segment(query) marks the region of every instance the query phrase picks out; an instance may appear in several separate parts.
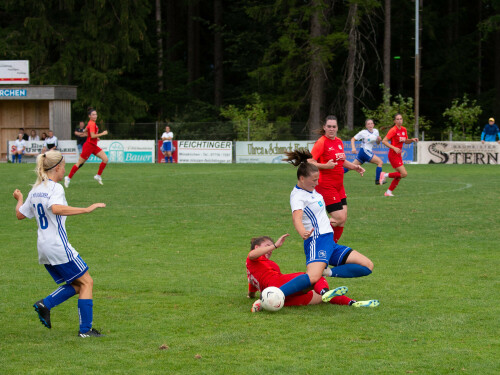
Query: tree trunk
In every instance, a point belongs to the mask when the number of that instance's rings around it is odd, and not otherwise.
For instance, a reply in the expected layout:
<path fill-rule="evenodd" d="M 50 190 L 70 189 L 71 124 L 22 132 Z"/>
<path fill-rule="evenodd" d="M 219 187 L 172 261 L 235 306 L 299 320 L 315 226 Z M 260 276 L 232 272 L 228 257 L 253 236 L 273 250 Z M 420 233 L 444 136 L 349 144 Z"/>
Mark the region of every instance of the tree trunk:
<path fill-rule="evenodd" d="M 163 46 L 162 29 L 161 18 L 162 20 L 161 5 L 161 0 L 156 0 L 156 23 L 157 45 L 157 55 L 158 63 L 157 61 L 158 67 L 157 73 L 158 83 L 158 91 L 161 92 L 164 90 L 163 77 Z"/>
<path fill-rule="evenodd" d="M 348 25 L 348 44 L 347 74 L 346 81 L 346 125 L 347 129 L 352 130 L 354 129 L 354 83 L 355 79 L 354 75 L 356 59 L 357 45 L 357 17 L 358 3 L 351 3 L 349 11 Z"/>
<path fill-rule="evenodd" d="M 215 28 L 214 39 L 214 105 L 219 108 L 223 102 L 223 58 L 222 35 L 222 23 L 223 7 L 222 0 L 214 0 L 214 24 Z"/>
<path fill-rule="evenodd" d="M 190 93 L 195 97 L 197 97 L 197 90 L 193 82 L 199 78 L 200 74 L 200 61 L 199 57 L 200 43 L 200 39 L 199 34 L 200 28 L 198 19 L 200 14 L 199 0 L 189 0 L 188 11 L 188 46 L 187 50 L 188 83 L 190 86 Z"/>
<path fill-rule="evenodd" d="M 384 30 L 383 58 L 383 73 L 384 95 L 384 99 L 388 106 L 390 99 L 391 71 L 391 0 L 385 0 Z"/>
<path fill-rule="evenodd" d="M 317 132 L 321 127 L 321 120 L 324 116 L 323 112 L 325 77 L 323 64 L 321 59 L 320 48 L 316 43 L 315 39 L 322 35 L 322 28 L 321 24 L 323 16 L 322 12 L 323 10 L 321 6 L 322 4 L 321 0 L 312 0 L 312 6 L 314 10 L 311 17 L 311 22 L 309 43 L 310 53 L 310 80 L 309 84 L 310 98 L 310 109 L 308 121 L 307 123 L 309 128 L 310 139 L 315 139 L 317 136 Z"/>

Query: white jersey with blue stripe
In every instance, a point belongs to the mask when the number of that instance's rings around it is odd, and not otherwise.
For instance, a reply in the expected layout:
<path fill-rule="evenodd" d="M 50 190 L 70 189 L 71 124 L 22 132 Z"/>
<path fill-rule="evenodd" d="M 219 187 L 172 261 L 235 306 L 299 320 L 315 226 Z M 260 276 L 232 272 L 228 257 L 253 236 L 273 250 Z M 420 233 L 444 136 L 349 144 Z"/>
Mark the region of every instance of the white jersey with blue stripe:
<path fill-rule="evenodd" d="M 36 217 L 38 228 L 38 238 L 37 243 L 39 259 L 39 264 L 49 264 L 54 265 L 63 264 L 76 259 L 78 252 L 71 245 L 68 240 L 65 227 L 66 216 L 54 215 L 51 209 L 52 205 L 63 205 L 67 206 L 64 189 L 61 185 L 50 180 L 43 182 L 32 189 L 28 195 L 26 200 L 19 210 L 25 217 L 30 218 Z"/>
<path fill-rule="evenodd" d="M 379 136 L 379 134 L 378 130 L 374 128 L 372 132 L 366 129 L 364 129 L 356 134 L 354 137 L 355 140 L 363 142 L 361 147 L 365 150 L 372 151 L 376 143 Z"/>
<path fill-rule="evenodd" d="M 329 233 L 333 232 L 325 207 L 326 207 L 323 197 L 316 190 L 310 191 L 302 189 L 296 185 L 292 191 L 290 197 L 290 202 L 292 213 L 297 210 L 303 210 L 302 222 L 306 230 L 310 230 L 314 228 L 313 236 L 318 236 L 321 234 Z"/>

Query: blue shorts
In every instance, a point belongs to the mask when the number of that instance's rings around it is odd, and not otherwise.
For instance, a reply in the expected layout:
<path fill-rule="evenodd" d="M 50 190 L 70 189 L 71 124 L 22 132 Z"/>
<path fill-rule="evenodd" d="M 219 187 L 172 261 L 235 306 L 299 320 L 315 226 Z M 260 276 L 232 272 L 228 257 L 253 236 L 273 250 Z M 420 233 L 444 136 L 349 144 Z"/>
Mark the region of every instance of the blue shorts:
<path fill-rule="evenodd" d="M 370 162 L 373 157 L 373 152 L 369 150 L 365 150 L 364 148 L 360 148 L 360 149 L 357 156 L 356 157 L 357 160 L 362 164 L 366 162 Z"/>
<path fill-rule="evenodd" d="M 171 152 L 172 150 L 172 142 L 170 141 L 164 141 L 162 146 L 161 149 L 164 152 Z"/>
<path fill-rule="evenodd" d="M 345 264 L 347 258 L 352 251 L 353 250 L 349 247 L 345 246 L 334 243 L 334 247 L 333 252 L 329 260 L 329 265 L 334 266 L 339 266 Z"/>
<path fill-rule="evenodd" d="M 59 284 L 63 282 L 70 283 L 81 276 L 88 271 L 88 266 L 79 255 L 74 260 L 67 263 L 56 265 L 45 265 L 47 270 L 53 278 L 56 283 Z"/>
<path fill-rule="evenodd" d="M 328 264 L 333 252 L 333 248 L 335 244 L 333 240 L 333 234 L 332 232 L 319 235 L 314 235 L 313 231 L 313 235 L 304 241 L 304 250 L 306 258 L 306 265 L 310 263 L 317 262 L 323 262 Z"/>

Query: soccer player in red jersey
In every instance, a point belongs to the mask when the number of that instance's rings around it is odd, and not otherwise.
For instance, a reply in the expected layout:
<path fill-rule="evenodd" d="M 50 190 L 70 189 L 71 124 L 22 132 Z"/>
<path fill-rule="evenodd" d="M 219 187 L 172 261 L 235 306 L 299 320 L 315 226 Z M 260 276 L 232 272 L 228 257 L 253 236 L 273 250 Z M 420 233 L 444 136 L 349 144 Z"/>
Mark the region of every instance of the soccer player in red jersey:
<path fill-rule="evenodd" d="M 319 182 L 315 190 L 322 195 L 325 201 L 327 211 L 333 220 L 332 225 L 334 232 L 334 241 L 338 242 L 342 234 L 347 217 L 347 204 L 346 195 L 343 182 L 344 180 L 344 167 L 350 170 L 355 170 L 362 176 L 365 171 L 362 167 L 346 160 L 342 140 L 337 137 L 338 126 L 336 117 L 331 115 L 326 118 L 326 121 L 321 131 L 322 136 L 316 141 L 311 152 L 313 159 L 308 161 L 317 166 L 320 172 Z"/>
<path fill-rule="evenodd" d="M 108 158 L 104 151 L 97 146 L 100 137 L 108 134 L 107 130 L 100 133 L 96 123 L 97 113 L 95 109 L 89 107 L 88 114 L 90 119 L 85 130 L 87 134 L 87 140 L 84 144 L 78 162 L 72 168 L 68 176 L 65 177 L 64 184 L 67 189 L 73 176 L 84 164 L 92 154 L 98 157 L 102 160 L 99 167 L 97 175 L 93 177 L 99 184 L 103 185 L 102 179 L 101 175 L 108 162 Z"/>
<path fill-rule="evenodd" d="M 418 143 L 418 138 L 408 138 L 407 129 L 402 126 L 403 122 L 403 118 L 401 114 L 397 113 L 394 118 L 394 125 L 383 139 L 382 142 L 385 146 L 389 148 L 388 158 L 392 167 L 397 171 L 390 173 L 381 173 L 380 180 L 380 184 L 384 183 L 387 177 L 394 179 L 385 193 L 384 196 L 394 196 L 392 193 L 399 183 L 401 179 L 407 177 L 407 172 L 404 166 L 401 153 L 404 144 Z"/>
<path fill-rule="evenodd" d="M 273 251 L 282 246 L 286 238 L 290 234 L 285 234 L 274 243 L 270 237 L 264 236 L 251 239 L 251 250 L 247 257 L 246 264 L 249 287 L 248 298 L 254 298 L 257 291 L 261 292 L 266 288 L 272 286 L 279 287 L 302 273 L 282 274 L 277 263 L 270 260 Z M 285 298 L 285 306 L 293 306 L 319 304 L 323 302 L 319 292 L 323 289 L 329 289 L 328 283 L 322 276 L 319 281 L 314 285 L 314 290 L 304 291 L 300 291 Z M 360 307 L 375 307 L 379 305 L 379 301 L 375 300 L 363 301 L 359 301 L 353 300 L 344 295 L 340 295 L 332 298 L 329 302 L 333 304 Z M 256 312 L 262 309 L 260 299 L 254 302 L 251 311 Z M 339 288 L 343 293 L 348 292 L 346 287 Z"/>

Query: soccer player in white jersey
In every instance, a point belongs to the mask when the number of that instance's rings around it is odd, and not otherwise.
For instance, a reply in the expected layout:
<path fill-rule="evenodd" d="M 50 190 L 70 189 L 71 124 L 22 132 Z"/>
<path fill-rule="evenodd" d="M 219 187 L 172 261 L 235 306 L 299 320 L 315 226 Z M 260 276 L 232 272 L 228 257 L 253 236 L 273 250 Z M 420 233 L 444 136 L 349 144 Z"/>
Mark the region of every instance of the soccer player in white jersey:
<path fill-rule="evenodd" d="M 16 209 L 16 215 L 19 220 L 36 217 L 38 228 L 38 238 L 37 245 L 38 249 L 39 263 L 44 265 L 57 284 L 66 283 L 44 298 L 38 301 L 33 305 L 42 324 L 51 329 L 50 310 L 75 295 L 79 293 L 78 308 L 80 323 L 78 337 L 97 337 L 103 335 L 92 327 L 93 317 L 93 302 L 92 297 L 93 281 L 88 271 L 88 266 L 68 241 L 65 226 L 66 216 L 89 213 L 100 207 L 105 207 L 105 203 L 96 203 L 86 208 L 71 207 L 67 205 L 64 189 L 58 182 L 63 179 L 65 172 L 65 162 L 61 153 L 55 149 L 39 155 L 36 162 L 37 179 L 25 202 L 23 204 L 23 194 L 17 188 L 12 195 L 17 200 Z"/>
<path fill-rule="evenodd" d="M 357 154 L 356 158 L 352 164 L 361 165 L 367 162 L 369 162 L 377 165 L 376 171 L 375 182 L 376 185 L 387 182 L 386 180 L 380 178 L 382 171 L 383 161 L 373 153 L 373 148 L 375 144 L 379 145 L 382 140 L 377 129 L 374 128 L 374 123 L 372 119 L 367 119 L 365 122 L 365 128 L 359 132 L 351 139 L 352 153 Z M 361 141 L 362 144 L 359 152 L 356 150 L 355 141 Z M 347 173 L 350 169 L 344 168 L 344 173 Z"/>
<path fill-rule="evenodd" d="M 304 241 L 304 250 L 306 258 L 306 275 L 311 284 L 315 284 L 322 276 L 339 277 L 357 277 L 369 275 L 373 269 L 373 264 L 370 259 L 349 247 L 336 244 L 333 239 L 333 232 L 322 195 L 315 190 L 318 183 L 319 175 L 319 167 L 307 161 L 313 157 L 308 149 L 285 152 L 286 161 L 297 167 L 297 183 L 290 195 L 293 225 Z M 327 268 L 328 264 L 335 268 Z"/>

